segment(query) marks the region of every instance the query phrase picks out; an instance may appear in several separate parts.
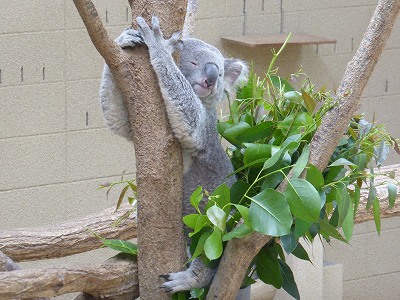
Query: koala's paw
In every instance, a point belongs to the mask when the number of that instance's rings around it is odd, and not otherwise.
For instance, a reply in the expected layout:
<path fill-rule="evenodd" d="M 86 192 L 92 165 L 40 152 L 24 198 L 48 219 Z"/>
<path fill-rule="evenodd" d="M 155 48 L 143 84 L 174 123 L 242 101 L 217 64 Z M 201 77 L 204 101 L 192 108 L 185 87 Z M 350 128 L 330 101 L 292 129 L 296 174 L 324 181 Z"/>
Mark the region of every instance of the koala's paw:
<path fill-rule="evenodd" d="M 139 45 L 144 44 L 144 42 L 139 32 L 140 31 L 135 30 L 131 28 L 126 28 L 122 33 L 116 40 L 116 41 L 121 48 L 126 48 L 133 47 Z"/>
<path fill-rule="evenodd" d="M 167 275 L 160 275 L 160 277 L 165 279 L 166 281 L 162 286 L 161 284 L 160 288 L 169 293 L 175 293 L 179 291 L 182 291 L 189 290 L 195 287 L 196 286 L 192 286 L 196 283 L 196 277 L 190 270 L 186 270 L 186 271 L 174 273 L 171 273 Z"/>
<path fill-rule="evenodd" d="M 151 51 L 152 48 L 156 49 L 161 46 L 170 53 L 172 53 L 179 48 L 182 43 L 180 39 L 181 35 L 181 32 L 176 32 L 171 35 L 170 39 L 166 40 L 164 39 L 163 34 L 160 28 L 159 20 L 156 16 L 152 16 L 152 30 L 143 18 L 139 17 L 136 19 L 138 24 L 139 32 L 142 37 L 144 42 L 148 47 Z"/>
<path fill-rule="evenodd" d="M 210 285 L 216 271 L 216 269 L 209 268 L 202 263 L 199 259 L 195 259 L 192 263 L 189 269 L 184 271 L 175 273 L 171 273 L 167 275 L 161 275 L 160 277 L 165 279 L 166 281 L 160 288 L 164 289 L 167 292 L 174 293 L 180 291 L 184 291 L 189 290 L 195 288 L 202 288 Z"/>

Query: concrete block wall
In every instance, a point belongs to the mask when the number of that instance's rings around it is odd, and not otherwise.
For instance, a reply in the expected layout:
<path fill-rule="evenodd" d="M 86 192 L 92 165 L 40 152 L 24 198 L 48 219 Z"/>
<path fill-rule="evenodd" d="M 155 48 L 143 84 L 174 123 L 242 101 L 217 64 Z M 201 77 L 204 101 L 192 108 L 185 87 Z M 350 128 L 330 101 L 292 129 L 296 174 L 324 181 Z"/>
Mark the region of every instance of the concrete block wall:
<path fill-rule="evenodd" d="M 90 40 L 71 0 L 35 0 L 30 2 L 10 1 L 4 3 L 0 12 L 0 140 L 0 167 L 0 229 L 44 225 L 76 218 L 115 205 L 116 191 L 107 201 L 104 190 L 97 191 L 97 186 L 103 182 L 118 179 L 122 172 L 134 176 L 133 146 L 126 141 L 109 133 L 104 127 L 98 104 L 98 88 L 103 62 Z M 288 46 L 277 62 L 281 75 L 296 72 L 301 65 L 313 82 L 333 89 L 338 86 L 346 65 L 356 50 L 378 0 L 339 1 L 297 0 L 200 0 L 195 36 L 218 47 L 224 54 L 240 57 L 252 64 L 260 75 L 268 66 L 271 56 L 269 47 L 253 49 L 232 46 L 221 42 L 221 36 L 249 34 L 264 34 L 286 32 L 303 32 L 337 39 L 337 45 Z M 370 117 L 376 112 L 376 120 L 385 123 L 394 137 L 400 137 L 400 124 L 396 121 L 400 98 L 399 76 L 400 50 L 400 25 L 398 21 L 366 90 L 360 110 Z M 371 255 L 368 266 L 365 259 L 354 255 L 353 260 L 357 267 L 351 267 L 351 261 L 344 260 L 345 273 L 359 275 L 345 275 L 344 293 L 354 290 L 354 294 L 365 295 L 367 285 L 374 279 L 376 284 L 398 278 L 398 270 L 392 269 L 400 263 L 394 256 L 390 264 L 371 261 L 376 258 Z M 111 35 L 116 37 L 130 22 L 130 13 L 126 0 L 93 0 Z M 383 232 L 379 240 L 366 240 L 372 232 L 356 234 L 351 245 L 361 253 L 368 247 L 370 254 L 380 250 L 387 254 L 394 250 L 390 246 L 395 240 L 395 233 L 400 224 L 395 222 L 394 227 Z M 380 289 L 376 288 L 366 299 L 383 299 Z M 327 250 L 327 258 L 340 261 L 340 250 L 337 255 Z M 392 288 L 387 299 L 394 295 L 400 295 L 400 290 Z M 88 254 L 81 259 L 92 259 L 97 255 Z M 398 157 L 392 156 L 390 162 L 399 162 Z M 108 252 L 97 260 L 108 256 Z"/>
<path fill-rule="evenodd" d="M 400 265 L 399 261 L 400 253 L 400 246 L 398 241 L 400 234 L 400 216 L 395 218 L 383 219 L 380 237 L 376 232 L 375 225 L 373 221 L 368 222 L 356 225 L 353 237 L 349 245 L 337 241 L 333 241 L 329 244 L 325 243 L 324 248 L 326 260 L 337 262 L 343 264 L 343 299 L 350 299 L 355 300 L 360 299 L 398 299 L 400 295 L 400 289 L 398 285 L 400 281 Z"/>
<path fill-rule="evenodd" d="M 74 218 L 106 208 L 115 204 L 111 197 L 107 202 L 104 190 L 97 191 L 97 186 L 103 182 L 117 179 L 122 172 L 133 175 L 135 171 L 134 163 L 133 146 L 126 141 L 110 134 L 104 127 L 98 103 L 98 89 L 103 61 L 91 43 L 86 31 L 72 1 L 54 0 L 25 2 L 13 1 L 5 4 L 0 12 L 0 146 L 1 152 L 0 163 L 2 171 L 0 177 L 0 229 L 30 226 L 38 226 Z M 108 1 L 94 1 L 112 35 L 117 35 L 127 24 L 127 1 L 114 1 L 111 6 Z"/>

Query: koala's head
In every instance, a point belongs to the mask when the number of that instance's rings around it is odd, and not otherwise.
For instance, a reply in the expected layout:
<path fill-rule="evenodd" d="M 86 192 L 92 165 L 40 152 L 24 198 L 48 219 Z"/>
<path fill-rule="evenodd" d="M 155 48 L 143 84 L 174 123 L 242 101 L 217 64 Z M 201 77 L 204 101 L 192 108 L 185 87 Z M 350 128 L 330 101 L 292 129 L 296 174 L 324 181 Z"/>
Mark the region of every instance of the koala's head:
<path fill-rule="evenodd" d="M 232 93 L 238 87 L 247 81 L 248 69 L 245 63 L 236 59 L 225 59 L 218 49 L 198 39 L 183 39 L 180 48 L 180 63 L 179 67 L 182 73 L 191 85 L 195 93 L 205 105 L 210 106 L 214 105 L 219 101 L 223 99 L 225 93 Z"/>

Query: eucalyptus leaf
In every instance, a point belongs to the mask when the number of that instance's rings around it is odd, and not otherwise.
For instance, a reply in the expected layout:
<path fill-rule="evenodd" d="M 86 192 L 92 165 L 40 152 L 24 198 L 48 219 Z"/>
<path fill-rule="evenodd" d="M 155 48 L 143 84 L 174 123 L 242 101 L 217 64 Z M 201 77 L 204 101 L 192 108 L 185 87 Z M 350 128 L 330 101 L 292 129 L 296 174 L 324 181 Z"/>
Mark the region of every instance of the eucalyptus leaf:
<path fill-rule="evenodd" d="M 307 261 L 311 261 L 307 252 L 301 244 L 302 243 L 297 243 L 297 244 L 296 248 L 292 251 L 292 254 L 298 258 Z"/>
<path fill-rule="evenodd" d="M 129 185 L 126 185 L 121 192 L 117 203 L 116 210 L 117 211 L 120 207 L 122 203 L 128 189 L 129 189 Z"/>
<path fill-rule="evenodd" d="M 230 210 L 230 198 L 231 200 L 230 192 L 230 188 L 225 184 L 227 183 L 224 183 L 219 186 L 212 192 L 212 196 L 215 196 L 214 200 L 217 205 L 224 210 L 225 213 L 228 214 Z M 206 206 L 206 211 L 213 203 L 213 201 L 209 201 Z"/>
<path fill-rule="evenodd" d="M 271 135 L 274 129 L 274 123 L 270 121 L 266 121 L 268 122 L 262 122 L 252 127 L 245 130 L 236 136 L 236 139 L 240 142 L 256 142 L 256 141 L 264 139 Z"/>
<path fill-rule="evenodd" d="M 237 136 L 244 132 L 251 127 L 247 122 L 239 122 L 226 129 L 222 134 L 223 137 L 229 142 L 235 145 L 239 145 L 241 143 L 237 138 Z"/>
<path fill-rule="evenodd" d="M 200 202 L 203 198 L 203 191 L 201 186 L 198 186 L 195 190 L 191 195 L 190 198 L 190 202 L 193 207 L 196 208 L 197 211 L 199 211 L 199 204 Z"/>
<path fill-rule="evenodd" d="M 243 151 L 243 154 L 244 164 L 249 164 L 253 162 L 258 161 L 261 166 L 265 161 L 271 157 L 271 145 L 265 144 L 244 143 L 245 147 Z"/>
<path fill-rule="evenodd" d="M 129 254 L 133 255 L 137 255 L 138 249 L 137 245 L 131 242 L 127 241 L 120 240 L 114 239 L 102 239 L 103 244 L 108 247 L 112 249 L 120 252 Z"/>
<path fill-rule="evenodd" d="M 241 205 L 237 205 L 237 204 L 233 206 L 238 210 L 241 215 L 242 219 L 243 219 L 244 223 L 250 227 L 251 225 L 249 214 L 250 214 L 249 209 L 248 207 Z"/>
<path fill-rule="evenodd" d="M 222 237 L 222 241 L 227 241 L 232 239 L 233 238 L 241 238 L 246 236 L 254 232 L 254 230 L 250 228 L 244 223 L 241 224 L 233 229 L 233 230 L 226 234 Z"/>
<path fill-rule="evenodd" d="M 197 221 L 198 217 L 199 219 L 200 214 L 190 214 L 185 216 L 184 215 L 183 220 L 184 224 L 190 228 L 194 229 L 196 225 Z"/>
<path fill-rule="evenodd" d="M 211 234 L 206 241 L 204 245 L 204 252 L 207 258 L 211 260 L 213 260 L 217 259 L 222 255 L 223 249 L 222 241 L 221 236 L 221 231 L 218 227 L 214 227 L 214 231 Z"/>
<path fill-rule="evenodd" d="M 186 293 L 184 292 L 176 292 L 178 293 L 173 294 L 171 298 L 173 300 L 186 300 Z"/>
<path fill-rule="evenodd" d="M 337 229 L 330 224 L 325 220 L 319 220 L 319 230 L 321 235 L 325 237 L 324 238 L 328 240 L 330 236 L 331 237 L 332 237 L 343 242 L 347 243 L 346 239 L 337 231 Z"/>
<path fill-rule="evenodd" d="M 301 103 L 303 101 L 302 94 L 296 91 L 289 91 L 285 93 L 284 94 L 283 96 L 291 102 L 294 103 Z"/>
<path fill-rule="evenodd" d="M 339 159 L 335 161 L 329 165 L 330 167 L 337 166 L 356 166 L 355 164 L 344 158 L 339 158 Z"/>
<path fill-rule="evenodd" d="M 296 162 L 295 167 L 294 165 L 291 179 L 292 178 L 294 179 L 299 177 L 307 165 L 309 157 L 310 152 L 309 151 L 309 146 L 307 145 L 306 144 L 303 148 L 303 150 L 300 156 Z"/>
<path fill-rule="evenodd" d="M 266 235 L 279 236 L 289 234 L 292 223 L 292 216 L 290 212 L 289 206 L 283 194 L 272 189 L 264 189 L 262 192 L 251 198 L 250 213 L 250 221 L 253 229 L 258 232 Z"/>
<path fill-rule="evenodd" d="M 231 186 L 230 191 L 230 199 L 231 203 L 235 204 L 239 204 L 240 200 L 242 200 L 242 199 L 250 188 L 250 184 L 248 182 L 240 180 L 238 180 Z"/>
<path fill-rule="evenodd" d="M 318 168 L 313 165 L 309 165 L 307 171 L 306 178 L 308 182 L 309 182 L 318 190 L 324 186 L 324 178 L 321 172 Z"/>
<path fill-rule="evenodd" d="M 225 230 L 226 224 L 227 215 L 222 209 L 215 205 L 208 209 L 206 213 L 208 218 L 212 224 L 219 228 L 222 232 Z"/>
<path fill-rule="evenodd" d="M 393 208 L 397 197 L 397 193 L 398 189 L 396 185 L 390 182 L 387 185 L 388 192 L 388 196 L 389 204 L 390 208 Z"/>
<path fill-rule="evenodd" d="M 286 253 L 289 254 L 297 247 L 298 243 L 298 239 L 296 239 L 295 235 L 292 231 L 290 234 L 283 236 L 281 236 L 281 244 Z"/>
<path fill-rule="evenodd" d="M 301 89 L 302 98 L 304 99 L 304 103 L 306 108 L 308 112 L 308 113 L 313 114 L 314 111 L 316 106 L 316 102 L 312 97 L 312 96 L 307 93 L 304 89 Z"/>
<path fill-rule="evenodd" d="M 380 208 L 380 204 L 378 198 L 375 198 L 374 202 L 373 203 L 373 212 L 374 220 L 376 228 L 378 235 L 380 235 L 381 229 L 381 223 Z"/>
<path fill-rule="evenodd" d="M 295 228 L 294 230 L 295 238 L 298 239 L 304 235 L 309 229 L 312 223 L 310 222 L 305 221 L 297 218 L 295 222 Z"/>
<path fill-rule="evenodd" d="M 338 227 L 341 227 L 348 213 L 350 204 L 350 199 L 346 184 L 342 184 L 341 186 L 336 189 L 336 200 L 338 212 Z"/>
<path fill-rule="evenodd" d="M 300 112 L 302 113 L 288 115 L 282 122 L 278 124 L 278 128 L 282 130 L 283 134 L 287 136 L 291 136 L 291 135 L 303 133 L 303 132 L 305 128 L 314 124 L 314 121 L 310 114 L 306 112 Z"/>
<path fill-rule="evenodd" d="M 353 234 L 354 226 L 354 212 L 353 207 L 354 206 L 350 205 L 348 207 L 348 212 L 342 224 L 343 234 L 344 232 L 345 239 L 349 242 Z"/>
<path fill-rule="evenodd" d="M 289 266 L 283 261 L 279 260 L 280 269 L 282 276 L 283 280 L 282 287 L 287 293 L 297 300 L 300 300 L 300 296 L 298 288 L 296 282 L 295 282 L 293 273 Z"/>
<path fill-rule="evenodd" d="M 367 210 L 372 206 L 374 201 L 375 201 L 377 193 L 372 176 L 371 178 L 369 188 L 368 198 L 367 201 L 366 208 Z"/>
<path fill-rule="evenodd" d="M 288 204 L 289 202 L 290 209 L 294 216 L 301 219 L 306 221 L 315 222 L 318 220 L 320 212 L 320 197 L 318 191 L 307 181 L 303 179 L 290 179 L 288 186 L 284 194 L 285 194 Z"/>
<path fill-rule="evenodd" d="M 199 217 L 197 218 L 195 227 L 193 232 L 189 233 L 189 237 L 190 237 L 201 231 L 203 228 L 203 227 L 207 225 L 207 217 L 204 215 L 199 215 Z"/>
<path fill-rule="evenodd" d="M 279 264 L 278 259 L 276 255 L 271 247 L 267 247 L 262 248 L 260 252 L 257 255 L 255 261 L 258 276 L 264 283 L 273 285 L 274 287 L 278 289 L 282 287 L 283 279 L 281 273 Z"/>
<path fill-rule="evenodd" d="M 353 215 L 355 216 L 355 214 L 357 211 L 359 205 L 360 199 L 360 194 L 361 190 L 359 186 L 356 183 L 354 186 L 354 211 Z"/>
<path fill-rule="evenodd" d="M 198 257 L 204 253 L 204 247 L 206 240 L 210 237 L 211 233 L 212 232 L 206 231 L 208 232 L 204 232 L 200 237 L 198 241 L 195 249 L 191 257 L 188 262 L 189 262 L 193 260 Z"/>
<path fill-rule="evenodd" d="M 278 89 L 283 91 L 284 92 L 294 91 L 295 90 L 293 86 L 288 83 L 287 80 L 275 75 L 270 75 L 268 76 L 272 84 Z"/>
<path fill-rule="evenodd" d="M 375 147 L 374 150 L 376 164 L 378 167 L 382 165 L 386 160 L 389 153 L 389 148 L 385 141 L 382 140 L 380 143 L 379 147 Z"/>

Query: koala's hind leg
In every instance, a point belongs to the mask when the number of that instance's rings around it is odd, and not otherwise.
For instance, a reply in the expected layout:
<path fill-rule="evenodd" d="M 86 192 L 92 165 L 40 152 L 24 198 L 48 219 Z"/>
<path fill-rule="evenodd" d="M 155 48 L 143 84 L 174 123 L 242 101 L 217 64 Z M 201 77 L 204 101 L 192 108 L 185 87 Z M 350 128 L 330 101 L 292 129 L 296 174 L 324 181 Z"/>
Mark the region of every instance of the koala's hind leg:
<path fill-rule="evenodd" d="M 195 288 L 202 288 L 210 285 L 214 276 L 216 272 L 216 269 L 212 269 L 206 266 L 200 259 L 196 258 L 193 261 L 189 269 L 181 272 L 171 273 L 167 275 L 159 276 L 167 280 L 160 288 L 164 289 L 167 292 L 171 293 L 175 293 L 179 291 L 184 291 L 189 290 Z"/>

